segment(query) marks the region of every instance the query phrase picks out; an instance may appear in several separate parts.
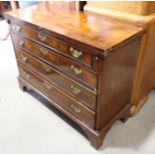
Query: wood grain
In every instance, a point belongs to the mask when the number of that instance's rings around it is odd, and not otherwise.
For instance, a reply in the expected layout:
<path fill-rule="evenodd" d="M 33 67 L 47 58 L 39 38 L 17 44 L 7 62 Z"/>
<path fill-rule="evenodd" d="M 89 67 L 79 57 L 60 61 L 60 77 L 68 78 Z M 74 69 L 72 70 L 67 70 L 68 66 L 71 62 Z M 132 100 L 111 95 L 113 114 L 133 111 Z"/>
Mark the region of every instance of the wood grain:
<path fill-rule="evenodd" d="M 132 94 L 131 101 L 132 105 L 131 116 L 133 116 L 142 108 L 144 104 L 147 100 L 150 92 L 155 88 L 155 74 L 153 71 L 155 67 L 155 62 L 154 64 L 155 56 L 155 51 L 154 53 L 155 45 L 155 14 L 154 16 L 155 8 L 155 2 L 145 1 L 141 1 L 143 2 L 88 2 L 86 6 L 85 5 L 85 10 L 99 13 L 110 18 L 121 21 L 129 23 L 131 23 L 140 27 L 145 27 L 147 31 L 145 35 L 144 34 L 140 47 L 141 45 L 140 55 L 139 53 L 138 61 L 135 78 L 134 81 L 134 85 L 132 90 Z"/>
<path fill-rule="evenodd" d="M 52 83 L 63 90 L 64 91 L 68 93 L 75 98 L 89 107 L 95 110 L 96 106 L 96 94 L 87 89 L 89 88 L 82 87 L 80 84 L 69 79 L 61 73 L 50 66 L 26 54 L 20 50 L 16 48 L 16 52 L 17 60 L 24 65 L 35 72 L 39 73 L 38 74 Z M 78 89 L 80 89 L 80 93 L 79 94 L 75 94 L 73 91 L 73 88 L 70 87 L 73 86 L 77 88 Z M 28 58 L 27 61 L 28 62 L 25 62 L 21 59 L 24 57 Z"/>
<path fill-rule="evenodd" d="M 66 12 L 57 9 L 51 10 L 46 3 L 44 3 L 31 7 L 7 13 L 6 16 L 10 25 L 11 37 L 13 42 L 19 70 L 19 82 L 21 89 L 32 90 L 36 92 L 80 126 L 84 131 L 95 148 L 98 148 L 102 145 L 103 139 L 114 122 L 119 119 L 126 120 L 129 116 L 131 105 L 130 100 L 134 77 L 142 34 L 144 33 L 144 30 L 126 23 L 116 21 L 106 17 L 91 13 L 85 13 L 69 10 Z M 74 48 L 74 56 L 69 52 L 70 47 Z M 80 50 L 83 54 L 81 58 L 76 58 Z"/>
<path fill-rule="evenodd" d="M 95 113 L 81 104 L 77 102 L 77 101 L 72 98 L 68 96 L 60 90 L 58 89 L 50 83 L 40 77 L 35 73 L 35 74 L 31 71 L 30 71 L 24 67 L 25 68 L 21 67 L 20 66 L 19 70 L 21 77 L 27 81 L 31 84 L 37 89 L 41 91 L 41 92 L 47 96 L 54 102 L 57 104 L 61 105 L 61 106 L 79 119 L 88 125 L 89 127 L 94 128 L 95 122 Z M 28 77 L 24 75 L 26 74 L 29 75 L 29 78 L 26 78 Z M 73 109 L 74 108 L 78 109 L 77 111 Z"/>
<path fill-rule="evenodd" d="M 34 25 L 36 25 L 42 28 L 44 28 L 56 33 L 62 36 L 67 36 L 67 38 L 71 38 L 75 40 L 89 45 L 98 49 L 106 50 L 112 48 L 116 46 L 123 41 L 129 38 L 142 31 L 138 28 L 131 25 L 114 20 L 112 20 L 101 15 L 96 15 L 92 13 L 85 13 L 74 11 L 69 12 L 66 13 L 60 10 L 54 10 L 54 11 L 47 9 L 46 8 L 44 2 L 39 5 L 30 7 L 26 9 L 22 9 L 11 12 L 6 13 L 5 15 L 7 18 L 11 17 L 11 18 L 20 20 L 25 21 Z M 40 31 L 44 33 L 44 30 Z M 27 11 L 28 13 L 30 15 L 27 15 Z M 50 18 L 50 23 L 49 21 Z"/>

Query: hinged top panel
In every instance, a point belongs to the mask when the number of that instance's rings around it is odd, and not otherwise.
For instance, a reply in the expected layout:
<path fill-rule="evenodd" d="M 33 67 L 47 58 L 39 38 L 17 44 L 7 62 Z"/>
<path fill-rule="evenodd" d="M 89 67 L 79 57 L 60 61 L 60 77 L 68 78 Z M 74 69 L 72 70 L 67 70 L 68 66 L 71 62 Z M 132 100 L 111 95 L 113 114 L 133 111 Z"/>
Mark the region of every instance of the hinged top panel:
<path fill-rule="evenodd" d="M 132 25 L 111 19 L 102 15 L 92 13 L 84 12 L 73 11 L 71 10 L 66 11 L 58 10 L 51 8 L 48 6 L 48 2 L 41 2 L 43 3 L 26 8 L 13 11 L 7 13 L 4 15 L 8 18 L 15 18 L 32 24 L 51 31 L 63 37 L 65 36 L 66 37 L 87 45 L 102 52 L 107 51 L 110 49 L 115 47 L 132 37 L 136 36 L 137 32 L 138 34 L 142 32 L 142 29 L 139 28 Z"/>

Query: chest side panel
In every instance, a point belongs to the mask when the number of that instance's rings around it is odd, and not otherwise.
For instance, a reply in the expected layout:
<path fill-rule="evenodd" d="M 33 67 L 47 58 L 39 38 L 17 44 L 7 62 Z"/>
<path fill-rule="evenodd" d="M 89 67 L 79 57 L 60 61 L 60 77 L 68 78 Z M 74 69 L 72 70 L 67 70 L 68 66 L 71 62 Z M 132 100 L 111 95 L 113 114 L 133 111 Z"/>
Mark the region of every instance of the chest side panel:
<path fill-rule="evenodd" d="M 99 85 L 101 84 L 100 89 L 101 89 L 100 102 L 98 103 L 97 110 L 97 122 L 96 126 L 98 129 L 100 128 L 113 117 L 125 106 L 130 103 L 131 94 L 136 66 L 138 53 L 139 53 L 139 45 L 141 40 L 140 36 L 139 38 L 130 40 L 129 42 L 115 50 L 112 54 L 105 58 L 103 66 L 102 79 Z"/>

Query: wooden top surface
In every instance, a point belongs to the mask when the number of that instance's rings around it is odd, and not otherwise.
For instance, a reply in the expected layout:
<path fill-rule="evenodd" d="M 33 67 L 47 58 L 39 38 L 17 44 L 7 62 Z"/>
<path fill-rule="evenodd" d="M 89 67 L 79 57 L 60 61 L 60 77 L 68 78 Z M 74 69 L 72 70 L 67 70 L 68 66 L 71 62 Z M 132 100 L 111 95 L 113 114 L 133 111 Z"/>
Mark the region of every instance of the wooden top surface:
<path fill-rule="evenodd" d="M 115 46 L 132 37 L 138 33 L 143 32 L 140 28 L 124 23 L 111 19 L 102 15 L 94 14 L 96 13 L 80 12 L 76 11 L 55 9 L 49 5 L 48 6 L 48 2 L 41 2 L 43 3 L 26 8 L 8 12 L 4 14 L 7 17 L 11 16 L 17 18 L 17 19 L 25 21 L 52 31 L 68 37 L 90 45 L 95 47 L 95 48 L 103 50 L 107 50 Z"/>

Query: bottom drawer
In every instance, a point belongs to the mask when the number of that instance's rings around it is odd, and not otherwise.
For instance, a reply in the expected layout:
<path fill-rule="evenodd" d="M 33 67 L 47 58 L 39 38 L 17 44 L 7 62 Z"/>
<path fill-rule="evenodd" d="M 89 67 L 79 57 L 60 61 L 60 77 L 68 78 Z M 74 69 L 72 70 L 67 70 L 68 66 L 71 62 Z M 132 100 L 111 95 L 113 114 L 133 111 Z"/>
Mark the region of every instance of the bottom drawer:
<path fill-rule="evenodd" d="M 74 99 L 63 92 L 54 86 L 52 84 L 41 78 L 35 73 L 34 73 L 22 65 L 20 64 L 18 64 L 19 68 L 20 76 L 30 83 L 33 86 L 49 98 L 54 102 L 62 107 L 73 115 L 81 121 L 88 125 L 89 127 L 94 128 L 95 122 L 95 112 L 92 111 L 88 108 L 78 102 Z"/>

